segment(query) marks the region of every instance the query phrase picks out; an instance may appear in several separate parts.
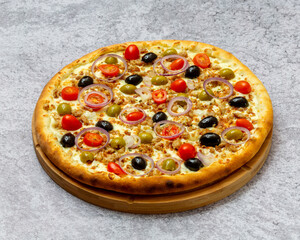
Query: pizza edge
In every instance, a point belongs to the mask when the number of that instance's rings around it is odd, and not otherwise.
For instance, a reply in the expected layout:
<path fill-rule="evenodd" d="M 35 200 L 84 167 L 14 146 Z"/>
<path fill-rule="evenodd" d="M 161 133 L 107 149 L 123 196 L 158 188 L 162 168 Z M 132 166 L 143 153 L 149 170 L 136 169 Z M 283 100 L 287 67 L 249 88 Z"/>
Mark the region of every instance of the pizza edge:
<path fill-rule="evenodd" d="M 159 41 L 151 41 L 129 42 L 102 48 L 88 54 L 66 66 L 55 75 L 45 86 L 37 103 L 35 111 L 35 128 L 38 142 L 42 150 L 56 166 L 68 175 L 83 183 L 96 187 L 115 191 L 130 194 L 139 194 L 143 195 L 162 194 L 181 192 L 206 185 L 225 177 L 245 164 L 257 153 L 264 142 L 273 125 L 273 115 L 272 104 L 266 89 L 260 81 L 249 69 L 230 53 L 224 50 L 208 44 L 191 41 L 169 40 L 161 40 Z M 47 117 L 42 116 L 48 113 L 43 108 L 44 103 L 51 98 L 52 92 L 59 81 L 72 72 L 79 65 L 94 61 L 100 55 L 111 52 L 125 50 L 129 44 L 136 44 L 140 46 L 150 47 L 158 44 L 167 47 L 174 46 L 174 44 L 180 44 L 187 47 L 193 45 L 199 49 L 207 47 L 216 49 L 214 52 L 215 56 L 232 60 L 238 64 L 248 76 L 251 76 L 251 83 L 255 83 L 255 88 L 259 95 L 259 117 L 265 121 L 259 121 L 259 127 L 256 131 L 256 137 L 251 139 L 245 143 L 245 148 L 237 154 L 232 157 L 230 163 L 222 164 L 215 162 L 208 167 L 204 168 L 199 172 L 173 176 L 155 176 L 139 178 L 129 177 L 121 178 L 107 172 L 93 173 L 89 172 L 84 166 L 70 164 L 68 154 L 61 150 L 61 147 L 51 137 L 51 132 L 47 130 L 50 123 Z"/>

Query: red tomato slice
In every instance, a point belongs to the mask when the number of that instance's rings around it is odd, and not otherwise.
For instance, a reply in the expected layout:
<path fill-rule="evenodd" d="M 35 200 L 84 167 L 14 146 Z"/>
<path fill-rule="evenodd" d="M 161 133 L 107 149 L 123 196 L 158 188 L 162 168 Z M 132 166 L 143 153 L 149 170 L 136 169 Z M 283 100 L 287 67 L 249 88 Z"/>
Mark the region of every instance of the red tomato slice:
<path fill-rule="evenodd" d="M 180 132 L 180 128 L 178 126 L 174 125 L 170 125 L 164 128 L 163 129 L 161 135 L 164 136 L 172 136 L 178 134 Z M 172 139 L 178 138 L 176 137 L 172 138 L 168 138 L 171 140 Z"/>
<path fill-rule="evenodd" d="M 254 130 L 254 128 L 251 122 L 246 119 L 237 119 L 236 122 L 236 126 L 243 127 L 249 130 L 250 132 L 253 128 Z"/>
<path fill-rule="evenodd" d="M 72 115 L 71 115 L 68 114 L 63 116 L 61 124 L 62 124 L 62 128 L 66 130 L 73 131 L 78 129 L 82 127 L 82 123 L 75 117 Z"/>
<path fill-rule="evenodd" d="M 171 64 L 170 67 L 171 70 L 181 70 L 179 69 L 183 68 L 184 64 L 184 60 L 179 58 L 179 59 L 174 60 Z"/>
<path fill-rule="evenodd" d="M 126 174 L 117 163 L 111 162 L 109 164 L 108 162 L 107 170 L 110 172 L 114 173 L 119 176 L 126 175 Z"/>
<path fill-rule="evenodd" d="M 139 112 L 132 112 L 127 115 L 126 118 L 128 121 L 137 121 L 141 119 L 142 117 L 143 119 L 144 114 L 142 112 L 138 111 Z"/>
<path fill-rule="evenodd" d="M 251 85 L 246 81 L 240 81 L 236 83 L 234 87 L 235 90 L 241 93 L 246 94 L 250 93 L 251 91 Z"/>
<path fill-rule="evenodd" d="M 176 92 L 183 92 L 185 91 L 187 86 L 186 82 L 182 79 L 179 79 L 175 80 L 175 81 L 171 83 L 171 89 L 175 91 Z"/>
<path fill-rule="evenodd" d="M 64 100 L 70 101 L 77 100 L 78 96 L 79 90 L 77 87 L 73 87 L 69 86 L 70 87 L 66 87 L 62 89 L 61 95 Z"/>
<path fill-rule="evenodd" d="M 118 75 L 119 75 L 120 71 L 118 67 L 116 65 L 110 64 L 103 64 L 98 67 L 100 70 L 105 76 L 114 77 Z"/>
<path fill-rule="evenodd" d="M 129 45 L 126 49 L 124 55 L 124 57 L 128 60 L 133 60 L 138 59 L 140 55 L 138 47 L 135 45 Z"/>
<path fill-rule="evenodd" d="M 103 102 L 104 100 L 104 99 L 101 95 L 96 93 L 93 93 L 89 95 L 87 99 L 88 102 L 92 104 L 98 104 Z"/>
<path fill-rule="evenodd" d="M 185 144 L 182 144 L 178 150 L 179 156 L 184 160 L 186 160 L 190 158 L 194 158 L 196 155 L 196 150 L 194 146 L 188 143 L 183 143 Z"/>
<path fill-rule="evenodd" d="M 159 89 L 152 92 L 152 97 L 155 103 L 160 104 L 165 103 L 167 98 L 167 94 L 166 90 L 162 89 Z"/>
<path fill-rule="evenodd" d="M 84 144 L 88 145 L 86 146 L 95 147 L 100 146 L 103 141 L 103 138 L 97 133 L 93 133 L 87 132 L 89 133 L 86 133 L 83 140 Z"/>
<path fill-rule="evenodd" d="M 200 53 L 196 55 L 193 59 L 193 63 L 197 66 L 202 68 L 206 68 L 209 67 L 210 63 L 211 63 L 209 58 L 206 54 L 202 53 Z"/>

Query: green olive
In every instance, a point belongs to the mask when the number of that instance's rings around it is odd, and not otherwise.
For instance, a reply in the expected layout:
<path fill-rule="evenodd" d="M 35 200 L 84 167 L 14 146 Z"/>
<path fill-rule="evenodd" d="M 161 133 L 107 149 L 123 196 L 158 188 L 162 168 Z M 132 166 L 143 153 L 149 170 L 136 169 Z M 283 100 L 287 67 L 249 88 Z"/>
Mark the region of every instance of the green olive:
<path fill-rule="evenodd" d="M 229 131 L 225 134 L 225 135 L 228 140 L 241 140 L 243 137 L 243 132 L 241 130 L 237 129 L 233 129 Z"/>
<path fill-rule="evenodd" d="M 66 103 L 62 103 L 58 105 L 57 110 L 58 114 L 61 115 L 71 114 L 72 110 L 70 104 Z"/>
<path fill-rule="evenodd" d="M 130 84 L 127 84 L 123 85 L 120 89 L 120 91 L 124 93 L 124 94 L 128 94 L 130 95 L 135 93 L 136 87 L 135 85 Z"/>
<path fill-rule="evenodd" d="M 118 61 L 116 57 L 108 57 L 105 59 L 105 63 L 110 64 L 114 64 L 118 63 Z"/>
<path fill-rule="evenodd" d="M 165 50 L 162 54 L 163 56 L 172 55 L 176 55 L 177 53 L 176 49 L 172 48 Z"/>
<path fill-rule="evenodd" d="M 151 143 L 152 139 L 153 139 L 153 135 L 151 133 L 147 132 L 141 132 L 137 135 L 140 137 L 141 141 L 141 143 Z"/>
<path fill-rule="evenodd" d="M 168 79 L 164 76 L 156 76 L 152 78 L 151 81 L 152 84 L 155 85 L 159 86 L 160 85 L 164 85 L 168 83 Z"/>
<path fill-rule="evenodd" d="M 200 100 L 205 101 L 209 101 L 214 97 L 211 97 L 211 96 L 207 94 L 205 90 L 203 90 L 199 93 L 198 97 Z M 211 89 L 207 89 L 208 92 L 212 95 L 214 95 L 213 91 Z"/>
<path fill-rule="evenodd" d="M 86 152 L 82 152 L 80 155 L 80 160 L 84 163 L 86 163 L 88 161 L 92 161 L 94 160 L 94 156 L 93 153 L 85 151 Z"/>
<path fill-rule="evenodd" d="M 234 72 L 230 69 L 229 68 L 225 68 L 221 70 L 220 69 L 220 73 L 219 71 L 220 76 L 226 79 L 227 80 L 233 79 L 235 76 Z"/>
<path fill-rule="evenodd" d="M 184 97 L 188 98 L 188 94 L 184 93 L 179 93 L 178 92 L 177 97 Z M 186 102 L 184 101 L 178 101 L 177 103 L 182 106 L 185 106 L 186 104 Z"/>
<path fill-rule="evenodd" d="M 172 159 L 167 159 L 163 161 L 162 166 L 163 169 L 169 171 L 174 171 L 176 168 L 176 164 L 174 160 Z"/>
<path fill-rule="evenodd" d="M 108 116 L 113 117 L 117 117 L 121 111 L 121 106 L 117 105 L 118 104 L 114 104 L 112 105 L 108 108 L 106 112 Z"/>
<path fill-rule="evenodd" d="M 119 137 L 112 139 L 110 143 L 111 147 L 113 147 L 115 149 L 119 149 L 123 147 L 125 147 L 126 143 L 124 139 L 122 137 Z"/>

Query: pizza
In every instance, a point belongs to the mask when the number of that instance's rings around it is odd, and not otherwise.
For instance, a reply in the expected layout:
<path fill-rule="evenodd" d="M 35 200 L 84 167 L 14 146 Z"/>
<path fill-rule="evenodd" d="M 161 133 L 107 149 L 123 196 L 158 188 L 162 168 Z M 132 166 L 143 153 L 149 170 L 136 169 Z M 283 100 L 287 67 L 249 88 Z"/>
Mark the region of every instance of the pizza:
<path fill-rule="evenodd" d="M 35 129 L 38 143 L 52 163 L 70 177 L 90 186 L 123 193 L 147 195 L 181 192 L 207 186 L 227 176 L 248 162 L 260 149 L 272 127 L 273 119 L 272 104 L 266 89 L 257 77 L 232 54 L 212 45 L 191 41 L 169 40 L 124 43 L 101 48 L 71 63 L 58 72 L 48 83 L 42 92 L 35 109 Z"/>

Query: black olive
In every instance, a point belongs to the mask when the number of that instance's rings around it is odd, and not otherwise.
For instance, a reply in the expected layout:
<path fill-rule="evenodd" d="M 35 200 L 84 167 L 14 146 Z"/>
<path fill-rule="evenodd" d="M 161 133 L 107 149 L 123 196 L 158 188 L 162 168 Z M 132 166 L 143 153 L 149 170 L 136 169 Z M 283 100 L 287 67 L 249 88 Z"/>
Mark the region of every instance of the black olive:
<path fill-rule="evenodd" d="M 219 145 L 221 143 L 221 139 L 220 136 L 214 133 L 207 133 L 203 135 L 202 135 L 200 139 L 200 143 L 203 145 L 207 146 L 211 146 L 213 147 Z"/>
<path fill-rule="evenodd" d="M 81 78 L 78 83 L 78 87 L 85 87 L 89 85 L 93 84 L 93 78 L 92 78 L 89 76 L 85 76 Z"/>
<path fill-rule="evenodd" d="M 167 115 L 163 112 L 157 112 L 152 118 L 153 122 L 159 122 L 165 120 L 167 120 Z"/>
<path fill-rule="evenodd" d="M 218 125 L 218 121 L 216 117 L 212 116 L 209 116 L 204 118 L 199 122 L 198 126 L 201 128 L 205 128 L 214 127 Z"/>
<path fill-rule="evenodd" d="M 236 97 L 234 98 L 229 101 L 229 105 L 233 107 L 238 107 L 238 108 L 240 107 L 244 108 L 249 106 L 249 104 L 247 100 L 243 97 Z"/>
<path fill-rule="evenodd" d="M 185 73 L 185 77 L 190 78 L 197 78 L 200 74 L 201 72 L 199 67 L 194 65 L 193 65 L 188 68 L 187 69 Z"/>
<path fill-rule="evenodd" d="M 96 128 L 97 127 L 101 128 L 107 131 L 108 132 L 112 130 L 113 130 L 113 126 L 109 121 L 101 120 L 102 121 L 98 121 L 96 124 Z"/>
<path fill-rule="evenodd" d="M 63 135 L 60 142 L 62 146 L 66 148 L 69 147 L 73 147 L 75 144 L 75 137 L 74 135 L 70 133 L 67 133 Z"/>
<path fill-rule="evenodd" d="M 146 54 L 142 57 L 142 61 L 144 61 L 146 63 L 150 63 L 154 61 L 157 57 L 158 56 L 154 53 L 150 52 Z"/>
<path fill-rule="evenodd" d="M 140 170 L 144 170 L 146 168 L 147 164 L 146 160 L 141 157 L 136 157 L 131 160 L 131 164 L 134 169 Z"/>
<path fill-rule="evenodd" d="M 184 163 L 184 164 L 189 170 L 193 171 L 197 171 L 201 168 L 204 167 L 203 163 L 197 158 L 189 158 L 191 159 L 187 159 Z"/>
<path fill-rule="evenodd" d="M 141 83 L 143 79 L 140 75 L 136 74 L 132 75 L 131 75 L 126 78 L 125 81 L 127 84 L 131 84 L 136 86 L 137 85 Z"/>

